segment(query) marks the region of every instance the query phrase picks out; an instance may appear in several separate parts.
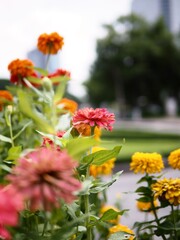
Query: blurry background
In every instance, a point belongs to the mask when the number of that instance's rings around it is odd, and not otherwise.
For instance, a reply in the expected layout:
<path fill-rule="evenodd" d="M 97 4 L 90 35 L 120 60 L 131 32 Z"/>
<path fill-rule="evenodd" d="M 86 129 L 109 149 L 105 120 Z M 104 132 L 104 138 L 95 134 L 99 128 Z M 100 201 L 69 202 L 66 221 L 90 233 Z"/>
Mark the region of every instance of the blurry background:
<path fill-rule="evenodd" d="M 37 51 L 36 46 L 38 36 L 43 33 L 57 32 L 64 37 L 64 46 L 61 52 L 51 58 L 49 69 L 50 73 L 59 68 L 71 71 L 71 80 L 67 89 L 70 96 L 80 102 L 81 106 L 106 107 L 115 113 L 117 118 L 115 129 L 111 135 L 103 132 L 103 139 L 113 138 L 114 144 L 119 143 L 126 146 L 122 148 L 119 160 L 129 161 L 132 153 L 136 151 L 157 151 L 167 156 L 170 151 L 179 147 L 180 125 L 179 115 L 180 111 L 180 0 L 174 0 L 75 0 L 33 0 L 29 1 L 19 0 L 0 0 L 0 7 L 0 79 L 0 88 L 3 89 L 8 82 L 9 74 L 7 67 L 10 62 L 17 58 L 23 59 L 28 58 L 32 60 L 37 67 L 44 67 L 45 57 Z"/>

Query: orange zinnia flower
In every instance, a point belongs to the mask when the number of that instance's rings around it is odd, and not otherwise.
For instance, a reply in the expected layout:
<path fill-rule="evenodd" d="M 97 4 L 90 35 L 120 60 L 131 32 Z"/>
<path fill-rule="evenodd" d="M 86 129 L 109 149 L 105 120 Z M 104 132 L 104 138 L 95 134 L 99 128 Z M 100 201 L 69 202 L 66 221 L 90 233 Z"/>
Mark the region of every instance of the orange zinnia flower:
<path fill-rule="evenodd" d="M 39 50 L 40 51 L 44 54 L 55 54 L 61 49 L 64 44 L 63 39 L 57 32 L 52 32 L 54 33 L 48 34 L 45 33 L 40 35 L 38 39 L 38 43 L 37 46 Z"/>
<path fill-rule="evenodd" d="M 22 80 L 25 78 L 27 78 L 31 76 L 37 77 L 37 75 L 33 69 L 32 67 L 35 65 L 30 61 L 31 60 L 25 59 L 26 60 L 14 59 L 8 66 L 8 70 L 9 70 L 11 74 L 10 81 L 13 83 L 17 84 L 21 84 L 26 85 L 24 81 Z"/>
<path fill-rule="evenodd" d="M 13 97 L 9 91 L 5 90 L 0 90 L 0 111 L 1 111 L 4 104 L 8 103 L 13 101 Z"/>
<path fill-rule="evenodd" d="M 61 105 L 64 110 L 68 111 L 73 114 L 77 109 L 78 108 L 78 104 L 74 101 L 67 98 L 64 98 L 62 99 L 55 104 L 57 105 Z"/>

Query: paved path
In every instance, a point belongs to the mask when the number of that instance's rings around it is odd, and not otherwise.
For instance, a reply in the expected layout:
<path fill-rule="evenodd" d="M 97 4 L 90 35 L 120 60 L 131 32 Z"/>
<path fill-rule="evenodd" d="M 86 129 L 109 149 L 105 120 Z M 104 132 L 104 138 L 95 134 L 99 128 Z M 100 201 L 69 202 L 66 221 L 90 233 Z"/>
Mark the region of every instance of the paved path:
<path fill-rule="evenodd" d="M 131 229 L 135 221 L 144 221 L 144 213 L 138 211 L 136 207 L 136 202 L 137 194 L 133 192 L 137 189 L 138 185 L 136 184 L 139 179 L 144 175 L 140 174 L 134 174 L 130 172 L 126 172 L 126 170 L 124 170 L 124 171 L 119 178 L 113 185 L 109 187 L 107 194 L 108 202 L 108 204 L 114 205 L 114 204 L 117 200 L 119 201 L 122 208 L 123 209 L 129 209 L 129 210 L 125 216 L 124 214 L 121 218 L 121 223 L 130 227 Z M 175 178 L 180 177 L 180 171 L 171 169 L 172 168 L 166 168 L 163 173 L 165 177 L 170 178 Z M 160 215 L 168 214 L 169 213 L 169 209 L 168 208 L 164 208 L 161 212 L 157 213 Z M 103 177 L 104 181 L 108 181 L 111 177 Z M 153 215 L 149 213 L 149 219 L 152 219 Z M 153 239 L 156 240 L 161 239 L 157 237 Z M 119 195 L 120 199 L 118 200 Z"/>
<path fill-rule="evenodd" d="M 180 118 L 173 118 L 168 117 L 164 118 L 157 118 L 147 119 L 129 120 L 117 120 L 115 126 L 115 127 L 129 129 L 134 129 L 141 130 L 152 131 L 168 133 L 175 133 L 180 134 Z"/>

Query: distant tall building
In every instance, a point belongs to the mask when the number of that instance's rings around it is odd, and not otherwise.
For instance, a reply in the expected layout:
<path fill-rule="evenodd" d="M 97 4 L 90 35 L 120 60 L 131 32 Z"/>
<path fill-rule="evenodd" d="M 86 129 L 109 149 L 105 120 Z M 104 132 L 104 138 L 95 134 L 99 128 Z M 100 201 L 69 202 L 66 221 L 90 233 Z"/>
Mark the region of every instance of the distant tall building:
<path fill-rule="evenodd" d="M 40 68 L 45 69 L 46 67 L 47 57 L 48 56 L 43 54 L 37 49 L 35 49 L 27 53 L 27 55 L 28 59 L 29 59 L 33 62 L 35 66 Z M 55 71 L 56 69 L 60 68 L 59 63 L 59 54 L 54 54 L 56 55 L 51 55 L 49 60 L 47 69 L 50 73 Z"/>
<path fill-rule="evenodd" d="M 162 16 L 169 30 L 174 33 L 180 32 L 180 0 L 133 0 L 132 5 L 132 13 L 134 13 L 143 16 L 147 21 L 151 22 L 156 21 L 158 17 Z"/>

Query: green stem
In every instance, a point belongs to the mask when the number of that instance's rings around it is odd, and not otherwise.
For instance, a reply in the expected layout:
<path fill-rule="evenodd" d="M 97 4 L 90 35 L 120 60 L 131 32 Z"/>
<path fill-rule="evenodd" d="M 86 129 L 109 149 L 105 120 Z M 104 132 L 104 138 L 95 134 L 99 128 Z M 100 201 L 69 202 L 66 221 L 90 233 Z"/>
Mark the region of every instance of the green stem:
<path fill-rule="evenodd" d="M 46 215 L 46 212 L 44 212 L 44 223 L 43 230 L 41 236 L 45 236 L 43 235 L 45 234 L 48 223 L 48 219 Z"/>
<path fill-rule="evenodd" d="M 15 146 L 13 138 L 13 134 L 11 120 L 11 115 L 9 115 L 9 125 L 10 135 L 12 143 L 12 147 L 14 147 Z"/>
<path fill-rule="evenodd" d="M 50 57 L 50 53 L 48 53 L 45 66 L 45 70 L 47 70 Z"/>
<path fill-rule="evenodd" d="M 159 221 L 157 213 L 155 208 L 154 201 L 154 197 L 152 197 L 151 200 L 151 204 L 153 209 L 152 210 L 154 214 L 156 223 L 157 223 L 157 227 L 161 226 L 160 225 L 160 221 Z M 162 236 L 163 240 L 167 240 L 164 234 L 160 235 Z"/>
<path fill-rule="evenodd" d="M 155 205 L 154 204 L 154 197 L 152 194 L 150 199 L 152 200 L 150 200 L 152 208 L 153 214 L 154 212 L 155 220 L 158 228 L 160 226 L 160 222 L 157 214 Z M 164 239 L 162 240 L 167 240 L 164 234 L 163 234 L 160 236 Z M 151 185 L 149 181 L 148 180 L 148 185 L 149 189 L 151 189 Z M 148 174 L 145 175 L 148 176 Z"/>
<path fill-rule="evenodd" d="M 86 221 L 87 235 L 87 240 L 92 240 L 92 236 L 91 227 L 89 225 L 90 221 L 90 217 L 88 216 L 87 215 Z M 85 195 L 85 214 L 89 215 L 90 210 L 89 203 L 89 195 Z"/>
<path fill-rule="evenodd" d="M 84 201 L 85 199 L 84 205 L 85 203 L 85 213 L 87 216 L 86 220 L 87 236 L 87 240 L 92 240 L 92 233 L 90 225 L 89 227 L 90 223 L 90 216 L 89 218 L 90 208 L 89 195 L 87 194 L 83 197 L 85 198 Z M 88 166 L 86 174 L 86 178 L 89 177 L 89 168 Z"/>
<path fill-rule="evenodd" d="M 174 231 L 174 238 L 175 236 L 174 240 L 178 240 L 177 232 L 176 227 L 176 223 L 175 225 L 176 221 L 175 219 L 174 208 L 172 204 L 171 205 L 172 215 L 173 219 Z"/>

